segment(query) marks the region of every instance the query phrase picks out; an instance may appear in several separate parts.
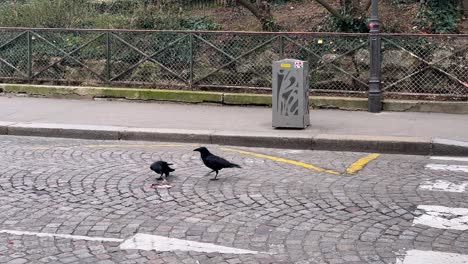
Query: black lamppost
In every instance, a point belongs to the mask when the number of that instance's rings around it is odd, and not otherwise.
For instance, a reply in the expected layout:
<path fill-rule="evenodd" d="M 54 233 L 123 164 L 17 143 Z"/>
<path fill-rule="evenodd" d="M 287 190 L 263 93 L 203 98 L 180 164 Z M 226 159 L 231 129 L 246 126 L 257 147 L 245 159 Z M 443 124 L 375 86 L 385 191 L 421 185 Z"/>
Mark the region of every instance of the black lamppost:
<path fill-rule="evenodd" d="M 371 4 L 370 31 L 370 77 L 369 82 L 368 105 L 368 111 L 373 113 L 377 113 L 381 111 L 382 107 L 381 101 L 380 78 L 381 49 L 380 28 L 380 22 L 378 18 L 378 0 L 372 0 Z"/>

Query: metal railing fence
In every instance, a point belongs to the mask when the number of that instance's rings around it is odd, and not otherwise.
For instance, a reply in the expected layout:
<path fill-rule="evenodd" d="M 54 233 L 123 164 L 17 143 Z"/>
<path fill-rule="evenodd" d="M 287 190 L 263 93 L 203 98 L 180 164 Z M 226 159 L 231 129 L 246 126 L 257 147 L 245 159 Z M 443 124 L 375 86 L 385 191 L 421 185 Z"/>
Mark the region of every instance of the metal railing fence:
<path fill-rule="evenodd" d="M 307 60 L 310 66 L 310 90 L 325 93 L 366 93 L 368 89 L 370 58 L 368 34 L 283 32 L 270 33 L 258 32 L 183 31 L 118 30 L 0 28 L 0 80 L 4 82 L 61 82 L 88 85 L 110 84 L 114 85 L 164 87 L 181 87 L 191 89 L 203 87 L 257 89 L 271 90 L 271 73 L 272 61 L 287 58 Z M 468 96 L 468 35 L 424 35 L 380 34 L 382 39 L 382 92 L 392 94 L 427 94 L 457 96 Z"/>
<path fill-rule="evenodd" d="M 430 94 L 464 96 L 468 96 L 468 35 L 400 35 L 382 34 L 382 60 L 381 64 L 382 80 L 382 92 L 387 94 L 391 93 L 398 94 Z"/>

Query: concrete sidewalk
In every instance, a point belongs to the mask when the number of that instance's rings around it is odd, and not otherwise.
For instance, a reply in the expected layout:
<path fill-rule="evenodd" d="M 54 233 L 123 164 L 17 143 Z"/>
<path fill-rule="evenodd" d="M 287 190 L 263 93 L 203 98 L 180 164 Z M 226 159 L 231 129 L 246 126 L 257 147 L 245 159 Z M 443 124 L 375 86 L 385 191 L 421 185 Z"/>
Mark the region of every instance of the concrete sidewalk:
<path fill-rule="evenodd" d="M 34 98 L 18 97 L 0 97 L 0 134 L 112 139 L 168 141 L 176 141 L 232 145 L 354 151 L 371 151 L 392 153 L 454 155 L 468 155 L 468 115 L 431 113 L 385 112 L 377 114 L 353 111 L 319 110 L 311 110 L 311 126 L 304 130 L 272 129 L 271 124 L 271 109 L 262 107 L 236 107 L 232 106 L 159 103 L 143 103 L 129 102 Z"/>

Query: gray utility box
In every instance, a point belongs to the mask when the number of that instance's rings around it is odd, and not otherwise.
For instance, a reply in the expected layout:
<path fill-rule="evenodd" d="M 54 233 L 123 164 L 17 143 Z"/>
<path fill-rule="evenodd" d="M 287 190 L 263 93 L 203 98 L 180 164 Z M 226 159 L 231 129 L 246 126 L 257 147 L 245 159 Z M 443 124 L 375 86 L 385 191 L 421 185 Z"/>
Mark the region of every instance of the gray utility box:
<path fill-rule="evenodd" d="M 279 128 L 305 128 L 310 125 L 308 101 L 309 97 L 309 70 L 308 62 L 299 60 L 289 59 L 282 60 L 273 62 L 273 76 L 272 81 L 273 85 L 272 90 L 272 126 Z"/>

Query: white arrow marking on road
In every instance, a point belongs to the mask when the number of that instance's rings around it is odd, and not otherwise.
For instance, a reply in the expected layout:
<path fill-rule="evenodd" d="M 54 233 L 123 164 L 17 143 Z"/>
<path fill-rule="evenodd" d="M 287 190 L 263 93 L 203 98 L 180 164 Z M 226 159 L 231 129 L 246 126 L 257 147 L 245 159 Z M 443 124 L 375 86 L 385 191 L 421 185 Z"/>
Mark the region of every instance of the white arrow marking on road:
<path fill-rule="evenodd" d="M 449 253 L 433 251 L 409 250 L 405 256 L 397 257 L 396 264 L 442 264 L 446 263 L 455 264 L 468 264 L 468 255 L 464 255 L 453 253 Z"/>
<path fill-rule="evenodd" d="M 213 252 L 233 254 L 257 254 L 260 252 L 241 249 L 222 246 L 217 245 L 209 243 L 204 243 L 173 238 L 146 234 L 137 234 L 131 238 L 126 240 L 120 245 L 120 249 L 133 249 L 146 250 L 169 251 L 179 250 L 186 251 L 191 251 L 209 253 Z"/>
<path fill-rule="evenodd" d="M 468 157 L 457 157 L 441 156 L 433 156 L 431 157 L 429 158 L 431 159 L 436 160 L 440 160 L 457 161 L 464 161 L 468 162 Z"/>
<path fill-rule="evenodd" d="M 413 220 L 413 224 L 419 224 L 442 229 L 464 230 L 468 230 L 468 208 L 453 208 L 441 206 L 423 205 L 419 205 L 417 208 L 426 212 Z"/>
<path fill-rule="evenodd" d="M 0 230 L 0 233 L 3 233 L 21 236 L 23 235 L 43 237 L 61 238 L 77 240 L 97 241 L 104 242 L 116 242 L 121 243 L 119 248 L 123 250 L 130 249 L 150 250 L 163 251 L 171 251 L 176 250 L 210 253 L 214 252 L 232 254 L 256 254 L 261 253 L 270 254 L 268 253 L 221 246 L 209 243 L 204 243 L 179 239 L 147 234 L 137 234 L 127 240 L 115 238 L 110 238 L 94 237 L 63 234 L 45 233 L 11 230 Z"/>
<path fill-rule="evenodd" d="M 425 168 L 433 170 L 451 171 L 455 171 L 468 172 L 468 166 L 460 165 L 453 165 L 435 164 L 427 164 L 425 167 Z"/>
<path fill-rule="evenodd" d="M 94 237 L 84 236 L 75 235 L 61 234 L 46 233 L 30 232 L 26 231 L 6 230 L 0 230 L 0 233 L 4 233 L 21 236 L 22 235 L 34 236 L 43 237 L 55 237 L 68 239 L 83 240 L 93 241 L 112 242 L 121 242 L 125 241 L 123 239 L 111 238 Z"/>
<path fill-rule="evenodd" d="M 464 192 L 467 186 L 468 186 L 468 182 L 464 182 L 460 184 L 458 184 L 451 182 L 443 180 L 436 180 L 434 181 L 426 181 L 420 184 L 419 189 L 434 191 L 438 191 L 453 192 L 460 193 Z"/>

